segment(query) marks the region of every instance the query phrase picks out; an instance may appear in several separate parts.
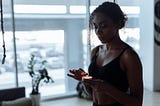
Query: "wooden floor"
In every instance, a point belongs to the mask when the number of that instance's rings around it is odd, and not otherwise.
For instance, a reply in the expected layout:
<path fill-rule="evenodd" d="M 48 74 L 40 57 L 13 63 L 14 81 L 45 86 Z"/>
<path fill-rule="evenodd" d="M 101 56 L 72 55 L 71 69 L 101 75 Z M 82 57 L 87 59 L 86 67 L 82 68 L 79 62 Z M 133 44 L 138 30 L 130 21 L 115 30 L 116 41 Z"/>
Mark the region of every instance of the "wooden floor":
<path fill-rule="evenodd" d="M 87 100 L 78 98 L 79 97 L 69 97 L 71 98 L 55 99 L 57 100 L 43 101 L 41 104 L 41 106 L 92 106 L 92 101 Z M 144 92 L 143 106 L 160 106 L 160 92 L 153 92 L 146 90 Z"/>

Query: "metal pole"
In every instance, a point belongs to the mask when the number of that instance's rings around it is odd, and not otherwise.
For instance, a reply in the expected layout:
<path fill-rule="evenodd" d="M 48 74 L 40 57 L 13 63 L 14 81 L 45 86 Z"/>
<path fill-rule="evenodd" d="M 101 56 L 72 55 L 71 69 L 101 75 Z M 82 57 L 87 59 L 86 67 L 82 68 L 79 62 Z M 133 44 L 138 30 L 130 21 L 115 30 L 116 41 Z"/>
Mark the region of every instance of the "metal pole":
<path fill-rule="evenodd" d="M 4 22 L 3 18 L 4 20 L 3 13 L 3 7 L 2 3 L 3 5 L 2 0 L 0 2 L 0 7 L 1 5 L 0 9 L 1 8 L 0 12 L 1 10 L 1 30 L 2 34 L 3 46 L 2 45 L 3 49 L 3 55 L 2 64 L 6 63 L 5 62 L 6 54 L 5 42 L 4 37 L 4 27 L 3 20 Z"/>
<path fill-rule="evenodd" d="M 89 24 L 90 10 L 90 5 L 91 1 L 89 0 L 87 0 L 86 5 L 86 19 L 87 29 L 86 27 L 87 31 L 87 65 L 89 65 L 90 61 L 91 45 L 91 34 L 89 28 Z"/>
<path fill-rule="evenodd" d="M 13 41 L 14 55 L 15 69 L 15 79 L 16 87 L 20 86 L 18 84 L 18 71 L 17 60 L 17 56 L 16 45 L 15 32 L 15 23 L 14 10 L 14 2 L 15 1 L 11 0 L 11 6 L 12 20 L 12 27 L 13 37 Z"/>

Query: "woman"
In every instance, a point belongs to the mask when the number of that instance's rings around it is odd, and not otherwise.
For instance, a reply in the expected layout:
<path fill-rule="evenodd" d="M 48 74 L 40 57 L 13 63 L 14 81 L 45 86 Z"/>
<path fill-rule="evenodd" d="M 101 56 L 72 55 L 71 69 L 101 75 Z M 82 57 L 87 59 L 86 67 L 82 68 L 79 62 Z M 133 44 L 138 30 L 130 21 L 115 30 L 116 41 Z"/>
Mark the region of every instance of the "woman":
<path fill-rule="evenodd" d="M 93 106 L 142 106 L 143 98 L 143 90 L 142 65 L 138 55 L 137 54 L 132 48 L 131 46 L 121 40 L 119 34 L 119 29 L 123 28 L 127 19 L 126 17 L 120 8 L 116 3 L 108 2 L 104 2 L 104 3 L 98 6 L 92 13 L 90 17 L 90 23 L 91 29 L 94 29 L 97 36 L 98 37 L 102 44 L 94 48 L 91 53 L 91 61 L 90 65 L 88 69 L 89 75 L 90 76 L 92 76 L 88 78 L 85 76 L 88 76 L 86 72 L 82 69 L 76 69 L 70 70 L 69 76 L 77 80 L 82 81 L 86 91 L 92 96 L 93 100 Z"/>

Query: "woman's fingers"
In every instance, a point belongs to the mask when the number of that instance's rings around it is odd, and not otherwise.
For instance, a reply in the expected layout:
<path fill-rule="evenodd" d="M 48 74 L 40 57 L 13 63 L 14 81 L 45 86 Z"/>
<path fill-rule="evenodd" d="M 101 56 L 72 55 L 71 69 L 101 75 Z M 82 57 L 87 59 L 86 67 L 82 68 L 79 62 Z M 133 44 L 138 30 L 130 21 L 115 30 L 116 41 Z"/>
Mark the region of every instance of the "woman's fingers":
<path fill-rule="evenodd" d="M 87 73 L 82 69 L 81 68 L 77 70 L 73 69 L 74 70 L 69 70 L 69 72 L 78 76 L 78 75 L 83 76 L 88 75 L 88 73 Z"/>
<path fill-rule="evenodd" d="M 66 74 L 70 77 L 74 77 L 74 75 L 72 74 L 68 74 L 70 73 Z"/>
<path fill-rule="evenodd" d="M 80 68 L 77 70 L 84 72 L 86 72 L 81 68 Z"/>
<path fill-rule="evenodd" d="M 73 70 L 69 70 L 70 73 L 75 74 L 76 72 L 76 70 L 74 68 Z"/>
<path fill-rule="evenodd" d="M 68 76 L 80 81 L 82 80 L 82 77 L 88 75 L 88 73 L 86 73 L 83 69 L 79 68 L 78 70 L 74 69 L 68 71 L 70 72 L 67 74 Z"/>
<path fill-rule="evenodd" d="M 72 78 L 77 79 L 75 80 L 79 80 L 79 78 L 73 74 L 68 73 L 67 75 Z"/>
<path fill-rule="evenodd" d="M 79 68 L 79 71 L 82 76 L 85 76 L 89 74 L 87 73 L 81 68 Z"/>

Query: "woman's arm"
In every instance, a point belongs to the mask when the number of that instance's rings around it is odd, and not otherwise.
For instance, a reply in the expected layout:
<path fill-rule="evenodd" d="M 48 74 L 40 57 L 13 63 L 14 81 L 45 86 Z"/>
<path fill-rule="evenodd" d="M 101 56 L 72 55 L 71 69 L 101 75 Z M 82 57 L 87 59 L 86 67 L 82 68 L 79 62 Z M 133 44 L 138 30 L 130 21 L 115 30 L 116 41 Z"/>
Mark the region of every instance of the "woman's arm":
<path fill-rule="evenodd" d="M 92 96 L 92 89 L 90 85 L 83 83 L 83 85 L 87 93 Z M 90 59 L 91 62 L 92 60 L 92 59 L 96 54 L 98 50 L 98 48 L 101 46 L 96 46 L 98 47 L 93 48 L 91 52 Z M 83 82 L 83 81 L 82 80 L 82 82 Z"/>
<path fill-rule="evenodd" d="M 124 96 L 123 104 L 126 104 L 126 106 L 142 106 L 143 98 L 143 71 L 141 62 L 139 57 L 135 51 L 131 49 L 127 49 L 129 50 L 126 50 L 122 56 L 121 60 L 122 66 L 126 70 L 129 86 L 130 93 L 129 95 L 129 99 L 127 96 L 126 99 L 127 97 L 126 101 Z"/>
<path fill-rule="evenodd" d="M 92 88 L 88 85 L 84 83 L 83 84 L 84 89 L 88 94 L 88 95 L 92 96 Z"/>
<path fill-rule="evenodd" d="M 109 85 L 104 85 L 107 87 L 105 87 L 107 92 L 105 92 L 117 101 L 125 106 L 142 106 L 143 98 L 143 89 L 142 66 L 141 62 L 137 54 L 134 50 L 130 49 L 129 49 L 125 51 L 121 57 L 120 61 L 121 65 L 121 66 L 125 71 L 127 75 L 129 86 L 129 94 L 127 94 L 123 92 L 120 91 L 114 87 L 108 84 Z"/>
<path fill-rule="evenodd" d="M 83 83 L 84 88 L 88 94 L 92 96 L 92 87 L 91 89 L 90 85 Z M 98 46 L 94 48 L 93 48 L 91 52 L 90 59 L 91 62 L 92 60 L 92 59 L 96 54 L 96 52 L 98 48 Z M 83 82 L 83 81 L 82 80 L 82 82 Z"/>

